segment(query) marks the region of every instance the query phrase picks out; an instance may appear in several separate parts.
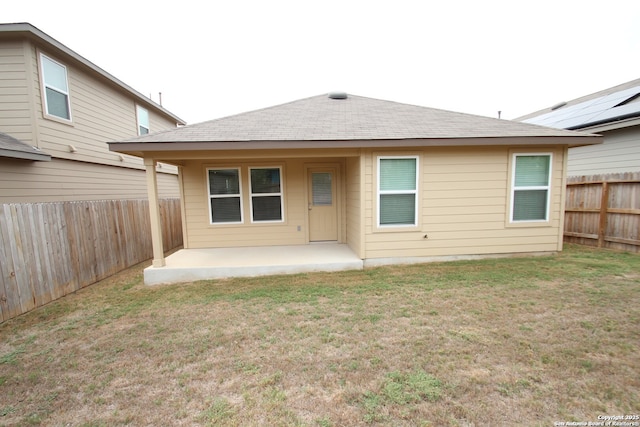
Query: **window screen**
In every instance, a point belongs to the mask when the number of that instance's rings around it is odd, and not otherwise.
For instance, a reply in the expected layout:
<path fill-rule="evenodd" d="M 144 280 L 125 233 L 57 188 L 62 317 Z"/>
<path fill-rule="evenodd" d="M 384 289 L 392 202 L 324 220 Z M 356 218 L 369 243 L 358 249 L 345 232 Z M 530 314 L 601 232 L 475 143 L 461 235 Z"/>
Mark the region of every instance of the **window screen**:
<path fill-rule="evenodd" d="M 275 222 L 283 220 L 283 198 L 281 180 L 281 168 L 251 168 L 250 173 L 251 193 L 250 197 L 251 203 L 252 221 L 259 222 L 273 221 Z"/>
<path fill-rule="evenodd" d="M 242 217 L 241 188 L 239 169 L 212 169 L 208 171 L 208 182 L 210 205 L 211 223 L 242 223 Z"/>
<path fill-rule="evenodd" d="M 378 226 L 390 226 L 417 225 L 417 219 L 417 157 L 409 158 L 379 158 L 378 169 L 379 178 L 378 201 Z"/>
<path fill-rule="evenodd" d="M 149 119 L 149 115 L 148 111 L 144 108 L 137 106 L 136 111 L 137 109 L 138 132 L 139 135 L 144 135 L 149 133 L 150 131 Z"/>
<path fill-rule="evenodd" d="M 41 54 L 41 64 L 44 87 L 45 99 L 45 109 L 47 114 L 67 120 L 71 119 L 69 100 L 69 94 L 66 67 Z"/>
<path fill-rule="evenodd" d="M 551 155 L 516 155 L 512 188 L 512 213 L 511 218 L 513 222 L 526 221 L 544 221 L 548 220 L 548 216 L 550 184 L 550 179 Z"/>

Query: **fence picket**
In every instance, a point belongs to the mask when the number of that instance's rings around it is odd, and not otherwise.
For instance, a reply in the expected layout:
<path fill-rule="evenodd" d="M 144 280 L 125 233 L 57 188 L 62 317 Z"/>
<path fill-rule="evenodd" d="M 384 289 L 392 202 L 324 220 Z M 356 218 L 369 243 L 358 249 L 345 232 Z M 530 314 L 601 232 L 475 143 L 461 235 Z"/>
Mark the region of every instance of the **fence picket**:
<path fill-rule="evenodd" d="M 2 241 L 0 241 L 0 258 L 6 262 L 0 263 L 0 270 L 2 282 L 0 300 L 2 320 L 16 316 L 22 312 L 19 295 L 18 285 L 15 272 L 13 253 L 11 246 L 11 237 L 12 233 L 11 226 L 11 210 L 8 204 L 0 206 L 0 237 L 2 237 Z"/>
<path fill-rule="evenodd" d="M 31 204 L 0 204 L 0 318 L 0 322 L 4 321 L 103 279 L 115 273 L 152 257 L 148 202 L 144 200 L 112 200 L 108 201 L 62 202 Z M 182 235 L 181 222 L 174 224 L 176 218 L 181 219 L 179 199 L 166 199 L 161 201 L 164 210 L 163 220 L 172 223 L 163 225 L 163 239 L 166 251 L 182 245 Z"/>
<path fill-rule="evenodd" d="M 569 242 L 628 251 L 640 253 L 640 172 L 633 173 L 614 174 L 572 177 L 567 180 L 567 193 L 565 213 L 565 241 Z"/>

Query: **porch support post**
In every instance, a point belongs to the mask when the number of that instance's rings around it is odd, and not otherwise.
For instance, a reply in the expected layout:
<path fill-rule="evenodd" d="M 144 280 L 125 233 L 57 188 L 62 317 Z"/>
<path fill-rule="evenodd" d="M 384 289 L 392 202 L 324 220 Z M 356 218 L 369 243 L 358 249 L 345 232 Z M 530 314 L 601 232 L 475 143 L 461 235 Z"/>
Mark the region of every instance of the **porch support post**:
<path fill-rule="evenodd" d="M 153 251 L 153 267 L 162 267 L 166 265 L 164 254 L 162 236 L 162 230 L 160 217 L 159 202 L 157 186 L 156 169 L 155 171 L 156 161 L 151 158 L 144 158 L 144 163 L 146 170 L 147 189 L 148 195 L 150 216 L 151 232 Z"/>

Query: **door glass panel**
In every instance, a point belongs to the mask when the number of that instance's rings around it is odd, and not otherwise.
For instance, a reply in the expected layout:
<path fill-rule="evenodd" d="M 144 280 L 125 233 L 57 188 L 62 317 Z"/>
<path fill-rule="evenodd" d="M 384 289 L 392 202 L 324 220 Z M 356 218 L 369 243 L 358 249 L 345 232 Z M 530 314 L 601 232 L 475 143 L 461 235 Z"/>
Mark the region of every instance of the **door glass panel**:
<path fill-rule="evenodd" d="M 312 201 L 314 206 L 332 206 L 332 173 L 312 173 Z"/>

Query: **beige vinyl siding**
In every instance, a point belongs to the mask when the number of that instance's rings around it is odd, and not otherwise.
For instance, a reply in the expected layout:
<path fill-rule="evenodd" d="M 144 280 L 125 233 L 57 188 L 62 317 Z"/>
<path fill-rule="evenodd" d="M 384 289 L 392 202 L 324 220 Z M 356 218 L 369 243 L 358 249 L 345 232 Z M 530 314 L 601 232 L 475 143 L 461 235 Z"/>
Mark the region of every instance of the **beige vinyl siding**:
<path fill-rule="evenodd" d="M 366 230 L 366 258 L 423 257 L 476 254 L 493 254 L 517 252 L 557 251 L 560 222 L 563 162 L 562 150 L 537 148 L 533 150 L 522 149 L 516 152 L 553 152 L 553 166 L 550 221 L 544 224 L 509 224 L 509 187 L 510 183 L 509 166 L 512 151 L 507 148 L 436 148 L 419 151 L 407 151 L 407 155 L 420 154 L 422 175 L 419 189 L 421 207 L 420 230 L 379 230 L 376 226 L 375 214 L 376 180 L 374 164 L 377 153 L 370 152 L 366 155 L 368 188 Z"/>
<path fill-rule="evenodd" d="M 185 240 L 185 248 L 288 245 L 308 244 L 308 214 L 305 171 L 307 166 L 328 163 L 336 163 L 337 159 L 315 158 L 292 158 L 277 160 L 257 159 L 241 159 L 218 162 L 211 160 L 194 160 L 186 162 L 182 170 L 184 210 L 187 221 Z M 206 179 L 207 175 L 206 168 L 241 168 L 241 174 L 243 209 L 243 224 L 210 224 Z M 282 180 L 284 203 L 284 222 L 262 223 L 252 223 L 250 212 L 248 167 L 282 166 Z M 344 235 L 343 231 L 339 231 L 340 236 Z"/>
<path fill-rule="evenodd" d="M 105 164 L 143 169 L 141 159 L 132 156 L 122 155 L 125 160 L 120 161 L 120 155 L 109 151 L 107 142 L 121 140 L 137 136 L 136 101 L 112 84 L 83 68 L 77 67 L 74 63 L 32 46 L 30 50 L 33 62 L 32 77 L 35 86 L 36 110 L 36 122 L 39 130 L 40 148 L 55 157 L 86 162 Z M 72 121 L 68 123 L 48 117 L 44 112 L 42 89 L 40 74 L 40 57 L 41 53 L 61 63 L 67 70 Z M 175 122 L 162 116 L 149 106 L 143 105 L 150 113 L 151 132 L 175 128 Z M 69 144 L 75 148 L 76 152 L 70 152 Z"/>
<path fill-rule="evenodd" d="M 144 171 L 133 169 L 55 159 L 50 162 L 34 162 L 0 158 L 0 203 L 20 203 L 115 199 L 147 199 L 146 176 Z M 177 176 L 173 174 L 158 173 L 159 197 L 164 198 L 176 198 L 180 197 Z"/>
<path fill-rule="evenodd" d="M 0 44 L 0 130 L 30 145 L 37 145 L 33 142 L 31 115 L 29 100 L 29 86 L 25 53 L 24 42 L 17 41 L 5 41 Z"/>
<path fill-rule="evenodd" d="M 603 144 L 583 147 L 577 147 L 569 149 L 568 168 L 568 176 L 576 176 L 640 171 L 640 126 L 637 126 L 629 128 L 604 132 L 604 139 Z"/>
<path fill-rule="evenodd" d="M 194 248 L 302 244 L 306 244 L 306 219 L 304 179 L 304 166 L 302 160 L 265 161 L 261 159 L 250 160 L 217 162 L 211 161 L 189 161 L 183 169 L 184 200 L 185 212 L 188 223 L 185 248 Z M 284 195 L 284 223 L 251 223 L 249 194 L 248 166 L 281 166 Z M 216 168 L 241 168 L 241 193 L 243 200 L 243 224 L 210 224 L 207 189 L 207 167 Z"/>
<path fill-rule="evenodd" d="M 362 171 L 360 165 L 361 158 L 357 158 L 347 158 L 346 165 L 345 182 L 346 190 L 346 241 L 349 247 L 357 254 L 363 258 L 363 220 L 363 188 Z"/>
<path fill-rule="evenodd" d="M 323 163 L 340 163 L 342 171 L 342 228 L 339 234 L 360 257 L 370 259 L 381 258 L 473 255 L 552 251 L 559 250 L 563 190 L 564 148 L 547 147 L 523 148 L 498 147 L 462 148 L 433 147 L 390 151 L 367 149 L 350 153 L 341 158 L 301 157 L 309 152 L 289 152 L 281 156 L 266 152 L 264 157 L 248 158 L 244 152 L 228 152 L 222 157 L 228 160 L 185 160 L 182 172 L 183 197 L 185 220 L 185 248 L 292 245 L 308 243 L 308 215 L 305 172 L 308 167 Z M 391 227 L 379 228 L 376 222 L 376 157 L 380 155 L 418 156 L 420 173 L 418 193 L 419 207 L 418 227 L 400 228 Z M 511 174 L 510 165 L 515 153 L 551 153 L 553 160 L 549 221 L 533 223 L 509 223 Z M 250 220 L 248 169 L 255 166 L 282 166 L 285 214 L 285 223 L 252 224 Z M 244 224 L 210 224 L 206 178 L 208 168 L 241 168 Z"/>

